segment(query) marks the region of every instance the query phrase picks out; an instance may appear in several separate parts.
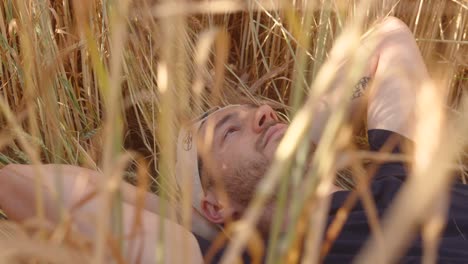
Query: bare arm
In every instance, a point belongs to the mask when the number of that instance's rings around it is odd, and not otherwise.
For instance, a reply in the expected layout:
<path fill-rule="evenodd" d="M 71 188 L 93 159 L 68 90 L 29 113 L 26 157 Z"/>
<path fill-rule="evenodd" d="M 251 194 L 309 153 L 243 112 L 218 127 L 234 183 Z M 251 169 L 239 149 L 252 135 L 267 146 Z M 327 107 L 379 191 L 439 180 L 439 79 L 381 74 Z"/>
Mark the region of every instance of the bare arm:
<path fill-rule="evenodd" d="M 138 210 L 132 205 L 124 202 L 122 205 L 123 213 L 123 232 L 126 237 L 123 241 L 125 246 L 126 260 L 130 263 L 166 263 L 170 264 L 175 263 L 203 263 L 201 251 L 197 241 L 193 235 L 187 230 L 174 222 L 158 216 L 158 215 L 146 210 Z M 85 234 L 91 241 L 94 237 L 94 235 L 97 231 L 94 223 L 89 219 L 95 219 L 94 217 L 99 210 L 99 207 L 95 201 L 91 201 L 74 214 L 74 221 L 79 226 L 79 230 Z M 137 224 L 135 214 L 141 214 L 141 222 Z M 161 257 L 163 253 L 164 262 L 155 260 Z M 161 221 L 164 221 L 163 229 L 160 229 L 161 225 Z M 163 244 L 159 244 L 162 240 Z M 135 225 L 138 226 L 135 230 Z"/>
<path fill-rule="evenodd" d="M 376 33 L 382 40 L 377 49 L 379 56 L 373 84 L 369 92 L 369 99 L 367 115 L 368 129 L 383 129 L 392 131 L 405 136 L 410 139 L 414 139 L 413 134 L 415 119 L 415 115 L 416 95 L 423 84 L 429 80 L 428 72 L 414 38 L 408 27 L 400 20 L 393 18 L 389 18 Z"/>
<path fill-rule="evenodd" d="M 81 167 L 69 165 L 52 164 L 38 166 L 44 176 L 43 183 L 45 187 L 51 190 L 55 189 L 55 176 L 60 177 L 63 184 L 63 198 L 66 206 L 70 208 L 83 197 L 96 191 L 98 179 L 101 175 L 99 172 Z M 0 175 L 8 174 L 10 178 L 3 178 L 4 183 L 8 185 L 17 184 L 20 192 L 23 183 L 32 184 L 35 173 L 34 168 L 29 165 L 17 165 L 16 164 L 6 166 L 0 171 Z M 137 198 L 137 188 L 134 186 L 125 182 L 121 182 L 120 188 L 123 199 L 126 203 L 134 205 Z M 144 199 L 145 202 L 144 207 L 145 210 L 158 214 L 161 201 L 159 197 L 149 192 L 145 192 Z M 175 209 L 169 206 L 169 213 L 171 220 L 175 215 Z M 12 176 L 18 176 L 15 178 Z"/>
<path fill-rule="evenodd" d="M 368 129 L 384 129 L 396 132 L 412 139 L 412 128 L 414 113 L 415 94 L 418 86 L 429 77 L 412 34 L 405 24 L 396 18 L 390 17 L 380 23 L 362 40 L 362 44 L 359 48 L 359 52 L 366 52 L 370 54 L 370 59 L 365 66 L 361 78 L 353 87 L 350 110 L 352 114 L 361 107 L 367 105 L 367 121 Z M 344 72 L 349 61 L 345 61 L 337 71 L 336 78 L 331 88 L 321 99 L 321 104 L 317 108 L 310 139 L 316 144 L 319 140 L 332 110 L 339 104 L 343 92 Z M 371 42 L 376 42 L 376 49 L 371 49 Z"/>
<path fill-rule="evenodd" d="M 76 166 L 55 164 L 47 164 L 39 167 L 44 177 L 43 182 L 44 186 L 51 193 L 55 188 L 54 179 L 56 175 L 61 178 L 63 182 L 63 193 L 64 207 L 70 209 L 84 198 L 96 191 L 98 179 L 101 175 L 99 172 Z M 0 170 L 0 202 L 4 199 L 13 199 L 3 194 L 7 193 L 1 191 L 2 188 L 8 188 L 8 190 L 15 190 L 13 197 L 19 197 L 30 202 L 21 207 L 16 206 L 12 203 L 7 204 L 2 206 L 13 206 L 10 208 L 3 208 L 6 213 L 14 220 L 21 220 L 35 216 L 35 208 L 34 204 L 35 198 L 33 188 L 35 171 L 31 165 L 9 165 Z M 207 224 L 203 217 L 194 211 L 194 213 L 191 218 L 191 231 L 205 238 L 212 238 L 218 231 L 211 226 Z M 162 200 L 154 194 L 145 191 L 144 196 L 144 210 L 160 216 L 160 207 Z M 120 188 L 124 202 L 129 205 L 135 206 L 137 201 L 137 188 L 129 183 L 122 182 Z M 164 216 L 174 222 L 178 222 L 177 215 L 177 207 L 166 202 L 166 212 Z M 45 202 L 46 207 L 52 207 L 46 210 L 49 219 L 58 219 L 57 211 L 50 209 L 57 204 L 50 195 Z"/>
<path fill-rule="evenodd" d="M 135 235 L 125 239 L 127 256 L 131 263 L 136 263 L 139 258 L 141 263 L 154 263 L 156 255 L 155 251 L 159 237 L 164 234 L 164 245 L 162 249 L 165 255 L 165 263 L 202 263 L 201 254 L 197 242 L 191 233 L 174 222 L 161 218 L 155 213 L 145 210 L 141 210 L 141 222 Z M 91 199 L 76 210 L 70 212 L 70 208 L 74 203 L 82 198 L 88 191 L 93 190 L 91 177 L 100 175 L 89 176 L 96 172 L 74 166 L 60 165 L 44 165 L 40 167 L 44 176 L 42 188 L 47 220 L 53 223 L 58 223 L 58 208 L 51 192 L 53 181 L 52 175 L 60 172 L 65 179 L 63 187 L 64 195 L 64 209 L 72 214 L 72 218 L 79 231 L 92 241 L 96 232 L 93 220 L 99 209 L 96 199 Z M 34 172 L 32 166 L 24 165 L 10 165 L 0 170 L 0 206 L 12 221 L 22 221 L 35 216 L 35 193 L 33 179 Z M 123 224 L 124 232 L 127 236 L 134 231 L 136 208 L 130 203 L 124 201 L 122 205 L 123 209 Z M 162 231 L 158 229 L 161 221 L 164 221 L 164 227 Z M 179 254 L 182 248 L 186 254 Z"/>

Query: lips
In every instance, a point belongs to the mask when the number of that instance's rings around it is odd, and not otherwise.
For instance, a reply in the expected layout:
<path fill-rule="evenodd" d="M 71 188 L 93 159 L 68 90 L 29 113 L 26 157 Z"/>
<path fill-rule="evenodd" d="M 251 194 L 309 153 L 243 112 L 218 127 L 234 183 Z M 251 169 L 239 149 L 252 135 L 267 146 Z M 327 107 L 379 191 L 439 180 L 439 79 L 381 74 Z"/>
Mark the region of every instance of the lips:
<path fill-rule="evenodd" d="M 285 124 L 279 123 L 269 127 L 266 132 L 264 138 L 263 148 L 266 148 L 267 144 L 275 137 L 280 133 L 283 131 L 286 126 Z"/>

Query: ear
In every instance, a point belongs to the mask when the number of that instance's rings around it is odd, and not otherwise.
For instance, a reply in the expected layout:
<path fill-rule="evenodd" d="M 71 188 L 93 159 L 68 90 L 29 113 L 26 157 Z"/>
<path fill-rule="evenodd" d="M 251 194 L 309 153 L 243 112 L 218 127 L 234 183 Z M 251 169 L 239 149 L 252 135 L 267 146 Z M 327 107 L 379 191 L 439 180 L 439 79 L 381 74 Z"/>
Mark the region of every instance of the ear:
<path fill-rule="evenodd" d="M 201 208 L 203 212 L 204 217 L 213 223 L 220 224 L 224 223 L 228 219 L 232 216 L 234 210 L 230 208 L 228 204 L 224 204 L 220 203 L 212 191 L 207 191 L 205 196 L 201 202 Z"/>

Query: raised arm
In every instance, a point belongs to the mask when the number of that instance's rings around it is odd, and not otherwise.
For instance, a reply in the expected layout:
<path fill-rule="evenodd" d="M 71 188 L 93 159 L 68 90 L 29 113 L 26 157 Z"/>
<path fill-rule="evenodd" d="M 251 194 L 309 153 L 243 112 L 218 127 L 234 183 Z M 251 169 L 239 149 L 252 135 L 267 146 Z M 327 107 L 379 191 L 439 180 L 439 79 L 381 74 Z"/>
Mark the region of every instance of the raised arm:
<path fill-rule="evenodd" d="M 368 129 L 383 129 L 392 131 L 412 139 L 415 121 L 415 115 L 416 95 L 423 84 L 429 80 L 429 76 L 420 52 L 417 46 L 413 35 L 407 26 L 401 21 L 395 18 L 388 18 L 375 33 L 381 41 L 377 49 L 378 61 L 369 95 L 367 117 Z"/>
<path fill-rule="evenodd" d="M 415 95 L 418 87 L 429 77 L 421 56 L 412 34 L 406 25 L 398 19 L 393 17 L 388 17 L 380 23 L 362 39 L 361 44 L 357 52 L 370 54 L 370 58 L 365 66 L 360 79 L 353 87 L 351 99 L 350 113 L 354 113 L 363 106 L 367 107 L 367 123 L 368 129 L 383 129 L 392 131 L 412 139 L 412 135 L 414 116 Z M 311 139 L 314 143 L 318 143 L 328 119 L 336 105 L 340 104 L 343 91 L 346 87 L 343 85 L 346 68 L 350 62 L 345 60 L 337 71 L 335 80 L 331 88 L 322 96 L 321 101 L 317 108 L 311 132 Z"/>

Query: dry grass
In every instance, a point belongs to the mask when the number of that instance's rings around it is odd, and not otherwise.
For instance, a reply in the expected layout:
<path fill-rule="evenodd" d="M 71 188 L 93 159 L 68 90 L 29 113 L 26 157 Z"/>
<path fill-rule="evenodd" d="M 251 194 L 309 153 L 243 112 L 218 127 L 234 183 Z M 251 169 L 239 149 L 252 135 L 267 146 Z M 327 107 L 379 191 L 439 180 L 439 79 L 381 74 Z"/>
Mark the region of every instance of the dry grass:
<path fill-rule="evenodd" d="M 134 1 L 8 0 L 0 4 L 0 85 L 1 163 L 67 163 L 100 170 L 106 175 L 101 182 L 121 179 L 111 177 L 113 167 L 127 150 L 136 150 L 147 158 L 154 191 L 169 200 L 175 199 L 173 176 L 175 134 L 179 123 L 187 120 L 213 105 L 250 101 L 271 103 L 291 120 L 307 99 L 317 88 L 311 86 L 328 55 L 331 46 L 351 23 L 362 17 L 362 30 L 370 27 L 376 19 L 391 15 L 397 16 L 407 23 L 414 34 L 437 88 L 437 95 L 455 116 L 467 117 L 460 107 L 468 85 L 468 4 L 462 0 L 396 0 L 360 1 L 297 1 L 293 6 L 292 1 L 208 1 L 161 1 L 139 0 Z M 53 250 L 61 254 L 38 255 L 40 251 L 32 241 L 22 238 L 5 248 L 12 249 L 27 245 L 32 255 L 58 262 L 69 254 L 80 254 L 87 259 L 89 251 L 76 246 L 73 252 L 62 250 L 60 245 L 72 243 L 66 239 L 54 244 Z M 96 263 L 103 263 L 106 234 L 103 230 L 94 240 Z M 468 161 L 467 153 L 455 153 L 456 145 L 452 139 L 446 152 L 456 154 L 462 169 Z M 134 161 L 127 168 L 126 179 L 134 181 L 138 162 Z M 99 217 L 101 228 L 109 220 L 111 207 L 104 207 Z M 296 249 L 291 245 L 290 252 L 280 252 L 281 256 L 269 256 L 269 264 L 282 260 Z M 281 178 L 280 173 L 268 180 L 270 193 Z M 114 200 L 113 207 L 118 208 L 120 201 L 109 192 L 102 199 Z M 280 171 L 290 160 L 275 164 Z M 9 256 L 0 254 L 0 263 L 8 261 Z M 114 220 L 115 230 L 119 230 L 118 220 Z M 261 208 L 261 198 L 254 205 Z M 39 238 L 50 241 L 50 236 L 43 236 Z M 431 171 L 424 167 L 419 173 Z M 267 192 L 257 197 L 267 198 Z M 344 176 L 342 183 L 349 186 Z M 43 206 L 38 198 L 38 209 Z M 291 148 L 291 158 L 296 149 Z M 435 121 L 434 126 L 444 125 Z M 277 242 L 270 247 L 278 248 Z"/>

